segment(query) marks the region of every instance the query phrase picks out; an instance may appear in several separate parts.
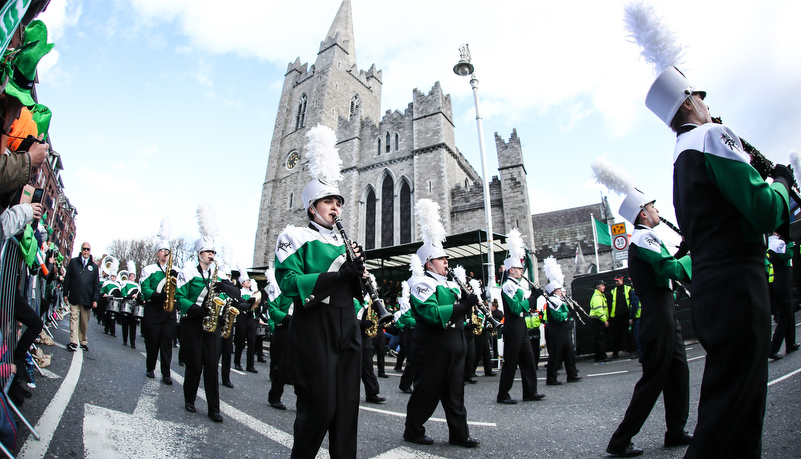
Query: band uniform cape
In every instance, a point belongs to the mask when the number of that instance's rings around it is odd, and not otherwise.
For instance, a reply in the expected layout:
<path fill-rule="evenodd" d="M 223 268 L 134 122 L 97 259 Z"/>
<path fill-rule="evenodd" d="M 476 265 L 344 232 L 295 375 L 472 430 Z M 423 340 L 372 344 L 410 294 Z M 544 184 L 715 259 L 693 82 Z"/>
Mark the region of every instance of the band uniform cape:
<path fill-rule="evenodd" d="M 345 457 L 355 455 L 357 438 L 361 363 L 361 332 L 354 307 L 354 299 L 361 301 L 361 288 L 357 279 L 347 284 L 340 282 L 339 271 L 346 259 L 344 242 L 337 232 L 311 222 L 307 227 L 288 227 L 279 235 L 276 245 L 275 276 L 283 295 L 293 300 L 294 310 L 289 330 L 290 359 L 293 363 L 291 369 L 297 400 L 297 414 L 294 426 L 295 439 L 292 455 L 302 457 L 315 455 L 328 431 L 331 455 Z"/>
<path fill-rule="evenodd" d="M 707 354 L 698 413 L 699 421 L 686 457 L 746 456 L 757 457 L 761 454 L 761 438 L 767 387 L 767 359 L 770 336 L 770 314 L 768 284 L 764 271 L 765 235 L 775 230 L 781 234 L 789 234 L 788 192 L 781 183 L 767 184 L 749 163 L 749 155 L 744 152 L 739 137 L 726 126 L 711 123 L 700 126 L 690 124 L 680 127 L 674 154 L 674 205 L 679 225 L 692 253 L 692 271 L 693 321 L 697 335 Z"/>
<path fill-rule="evenodd" d="M 463 440 L 469 437 L 469 432 L 464 404 L 464 369 L 467 347 L 464 335 L 464 313 L 454 314 L 454 306 L 461 292 L 457 283 L 429 271 L 425 275 L 412 277 L 409 281 L 411 306 L 416 323 L 411 347 L 414 377 L 414 390 L 408 402 L 404 438 L 417 439 L 425 435 L 424 423 L 430 418 L 440 401 L 445 412 L 451 440 Z"/>
<path fill-rule="evenodd" d="M 528 336 L 525 319 L 530 308 L 535 298 L 531 298 L 531 292 L 523 288 L 517 280 L 509 276 L 502 286 L 501 294 L 505 315 L 505 321 L 503 329 L 504 353 L 504 366 L 501 372 L 497 400 L 503 400 L 511 397 L 509 392 L 513 384 L 516 370 L 519 365 L 521 375 L 524 399 L 533 398 L 537 393 L 537 384 L 535 359 L 530 340 Z"/>
<path fill-rule="evenodd" d="M 653 229 L 638 224 L 632 233 L 629 249 L 629 272 L 636 292 L 641 301 L 641 322 L 639 335 L 641 340 L 643 375 L 635 386 L 632 398 L 623 420 L 610 440 L 609 446 L 616 449 L 626 448 L 645 423 L 660 395 L 664 392 L 666 426 L 669 434 L 679 436 L 683 434 L 689 414 L 689 372 L 683 338 L 674 303 L 673 292 L 670 285 L 670 280 L 688 280 L 691 276 L 691 261 L 689 255 L 677 259 L 672 256 Z"/>

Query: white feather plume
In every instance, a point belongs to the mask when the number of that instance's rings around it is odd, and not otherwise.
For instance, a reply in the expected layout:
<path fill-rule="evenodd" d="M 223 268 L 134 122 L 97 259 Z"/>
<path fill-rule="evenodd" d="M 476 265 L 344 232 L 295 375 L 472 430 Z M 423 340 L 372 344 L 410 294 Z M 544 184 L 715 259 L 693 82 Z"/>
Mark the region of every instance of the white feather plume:
<path fill-rule="evenodd" d="M 319 124 L 309 130 L 306 135 L 309 139 L 306 149 L 305 157 L 310 160 L 309 170 L 312 177 L 320 180 L 325 183 L 331 184 L 335 184 L 342 179 L 341 170 L 342 162 L 340 158 L 336 146 L 336 133 L 330 128 Z"/>
<path fill-rule="evenodd" d="M 525 245 L 522 238 L 522 235 L 519 230 L 516 228 L 510 231 L 507 236 L 507 241 L 508 249 L 510 254 L 510 258 L 520 260 L 525 257 Z"/>
<path fill-rule="evenodd" d="M 635 1 L 624 6 L 624 24 L 629 34 L 628 38 L 640 47 L 641 56 L 653 66 L 657 75 L 668 66 L 681 66 L 684 53 L 684 49 L 676 35 L 663 20 L 654 7 L 641 1 Z"/>
<path fill-rule="evenodd" d="M 417 254 L 416 253 L 411 255 L 410 262 L 410 269 L 413 278 L 420 277 L 424 275 L 424 268 L 422 263 Z"/>
<path fill-rule="evenodd" d="M 440 246 L 445 241 L 446 232 L 440 218 L 440 205 L 432 200 L 424 198 L 417 201 L 415 207 L 415 211 L 421 231 L 421 236 L 424 242 L 432 243 L 433 245 Z"/>
<path fill-rule="evenodd" d="M 795 176 L 797 184 L 801 184 L 801 156 L 797 149 L 791 149 L 789 153 L 790 160 Z"/>
<path fill-rule="evenodd" d="M 471 288 L 475 294 L 479 295 L 481 291 L 481 285 L 479 281 L 479 280 L 474 278 L 469 281 L 469 284 Z"/>
<path fill-rule="evenodd" d="M 550 256 L 544 260 L 544 271 L 547 278 L 552 282 L 556 281 L 560 284 L 564 284 L 564 276 L 561 268 L 553 256 Z"/>
<path fill-rule="evenodd" d="M 401 298 L 402 298 L 408 302 L 410 293 L 410 290 L 409 285 L 407 281 L 403 281 L 401 285 L 402 285 L 402 287 Z"/>
<path fill-rule="evenodd" d="M 129 277 L 136 277 L 136 265 L 135 261 L 131 260 L 128 260 L 127 265 L 127 270 L 129 273 Z"/>
<path fill-rule="evenodd" d="M 117 274 L 119 270 L 119 261 L 117 258 L 113 258 L 109 269 L 111 274 L 112 273 Z"/>
<path fill-rule="evenodd" d="M 464 267 L 460 265 L 457 265 L 453 270 L 454 276 L 463 284 L 467 283 L 466 282 L 466 271 Z"/>
<path fill-rule="evenodd" d="M 633 179 L 620 168 L 608 161 L 605 155 L 595 158 L 591 164 L 595 180 L 600 184 L 612 191 L 623 196 L 627 195 L 631 189 L 635 187 Z"/>
<path fill-rule="evenodd" d="M 217 232 L 216 216 L 214 211 L 210 205 L 206 203 L 199 203 L 196 214 L 199 232 L 203 236 L 214 238 Z"/>
<path fill-rule="evenodd" d="M 276 279 L 275 276 L 275 270 L 273 269 L 267 269 L 265 272 L 265 276 L 267 277 L 269 284 L 273 285 L 277 285 Z"/>
<path fill-rule="evenodd" d="M 159 232 L 157 236 L 159 240 L 165 241 L 169 241 L 171 237 L 171 232 L 172 228 L 171 221 L 169 217 L 163 217 L 161 220 Z"/>

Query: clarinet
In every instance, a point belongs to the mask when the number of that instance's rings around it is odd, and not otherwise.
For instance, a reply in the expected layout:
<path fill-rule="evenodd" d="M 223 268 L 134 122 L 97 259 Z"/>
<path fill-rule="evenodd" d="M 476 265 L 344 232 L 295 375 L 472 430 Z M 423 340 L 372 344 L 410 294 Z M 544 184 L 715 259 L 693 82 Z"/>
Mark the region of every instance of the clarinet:
<path fill-rule="evenodd" d="M 378 294 L 378 290 L 372 276 L 367 279 L 360 277 L 360 282 L 372 300 L 372 304 L 379 317 L 378 320 L 378 325 L 390 322 L 394 316 L 392 313 L 388 312 L 383 303 L 383 301 Z M 356 256 L 352 246 L 352 242 L 348 237 L 339 217 L 335 217 L 335 224 L 344 242 L 348 261 L 352 262 L 356 260 Z"/>
<path fill-rule="evenodd" d="M 664 218 L 660 216 L 659 218 L 662 223 L 663 223 L 671 229 L 680 236 L 684 237 L 683 236 L 679 228 L 674 224 Z"/>
<path fill-rule="evenodd" d="M 484 316 L 490 324 L 494 329 L 498 329 L 500 326 L 500 322 L 492 316 L 491 312 L 488 309 L 482 299 L 479 299 L 479 303 L 475 306 Z M 475 294 L 472 288 L 468 285 L 466 285 L 456 276 L 451 268 L 448 268 L 448 273 L 451 278 L 458 284 L 461 289 L 469 294 Z"/>

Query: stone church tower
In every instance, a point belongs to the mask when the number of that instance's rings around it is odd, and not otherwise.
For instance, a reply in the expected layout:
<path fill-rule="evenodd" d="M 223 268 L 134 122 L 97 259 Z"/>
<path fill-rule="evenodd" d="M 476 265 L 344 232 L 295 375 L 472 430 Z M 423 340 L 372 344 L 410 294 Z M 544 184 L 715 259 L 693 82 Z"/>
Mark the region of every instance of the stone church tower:
<path fill-rule="evenodd" d="M 345 199 L 342 218 L 350 237 L 369 249 L 420 241 L 413 204 L 423 197 L 439 202 L 444 227 L 451 234 L 484 228 L 481 178 L 456 147 L 450 95 L 444 95 L 438 81 L 427 93 L 414 89 L 411 102 L 404 111 L 394 110 L 381 115 L 382 72 L 373 65 L 366 72 L 357 68 L 350 0 L 344 0 L 320 48 L 315 63 L 310 67 L 296 59 L 288 67 L 278 109 L 262 192 L 253 266 L 273 265 L 276 236 L 288 225 L 307 225 L 307 219 L 300 194 L 310 179 L 305 151 L 306 132 L 320 123 L 335 130 L 344 178 L 338 187 Z M 517 133 L 506 144 L 496 136 L 501 167 L 501 182 L 494 176 L 491 185 L 494 231 L 503 233 L 515 226 L 520 228 L 529 247 L 534 247 L 522 154 Z"/>

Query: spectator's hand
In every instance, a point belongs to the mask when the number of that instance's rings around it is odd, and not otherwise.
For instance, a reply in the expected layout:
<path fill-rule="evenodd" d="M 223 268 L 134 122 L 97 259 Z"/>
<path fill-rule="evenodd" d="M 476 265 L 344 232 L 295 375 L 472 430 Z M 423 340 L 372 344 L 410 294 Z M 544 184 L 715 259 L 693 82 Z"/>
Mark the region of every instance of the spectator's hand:
<path fill-rule="evenodd" d="M 28 151 L 30 157 L 31 167 L 31 173 L 37 170 L 43 163 L 46 157 L 49 146 L 47 143 L 34 142 Z M 39 139 L 43 139 L 44 134 L 40 134 Z"/>
<path fill-rule="evenodd" d="M 609 326 L 609 322 L 607 321 L 608 322 L 604 322 L 604 325 L 607 329 Z"/>
<path fill-rule="evenodd" d="M 31 206 L 33 211 L 33 220 L 38 220 L 42 218 L 44 206 L 40 203 L 30 203 Z"/>

